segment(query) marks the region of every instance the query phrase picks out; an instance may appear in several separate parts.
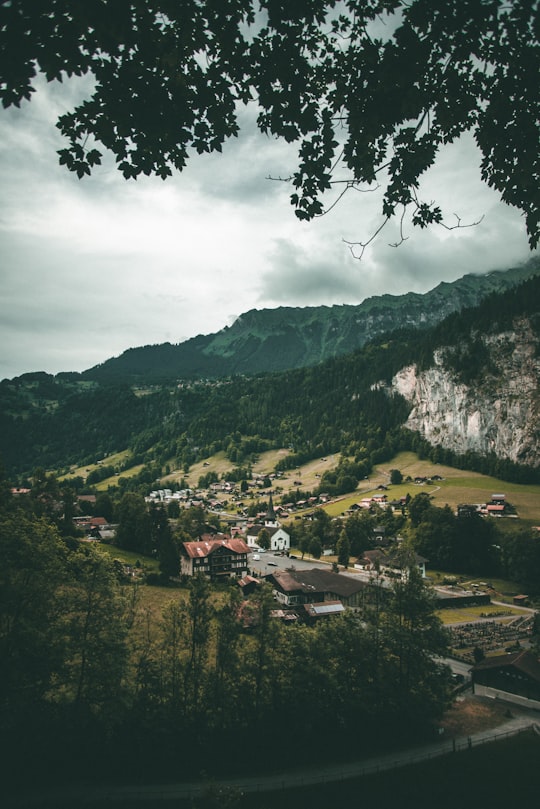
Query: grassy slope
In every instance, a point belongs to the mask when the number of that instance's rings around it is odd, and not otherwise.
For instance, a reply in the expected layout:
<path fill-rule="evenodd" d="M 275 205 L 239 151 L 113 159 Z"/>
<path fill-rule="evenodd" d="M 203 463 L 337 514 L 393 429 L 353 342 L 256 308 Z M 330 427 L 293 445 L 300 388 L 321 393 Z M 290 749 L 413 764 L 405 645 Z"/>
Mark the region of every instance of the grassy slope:
<path fill-rule="evenodd" d="M 520 519 L 540 525 L 540 486 L 510 483 L 480 474 L 422 460 L 413 452 L 402 452 L 395 456 L 392 460 L 377 467 L 368 480 L 361 481 L 355 492 L 326 507 L 331 516 L 339 516 L 359 500 L 377 493 L 377 486 L 382 484 L 388 486 L 387 499 L 398 499 L 409 494 L 413 497 L 423 491 L 430 494 L 434 505 L 441 507 L 447 504 L 454 509 L 462 502 L 475 503 L 488 503 L 493 493 L 505 493 L 509 502 L 514 506 Z M 300 489 L 311 491 L 319 487 L 322 473 L 337 466 L 341 455 L 333 454 L 324 459 L 318 458 L 285 473 L 278 483 L 282 496 L 297 488 L 296 481 L 301 481 Z M 221 480 L 235 465 L 221 452 L 192 464 L 188 474 L 178 469 L 162 479 L 162 485 L 177 482 L 184 478 L 192 488 L 196 488 L 200 477 L 214 471 Z M 261 453 L 252 468 L 255 475 L 265 475 L 273 471 L 277 462 L 288 454 L 288 450 L 280 449 Z M 444 479 L 432 485 L 419 485 L 405 481 L 397 486 L 390 486 L 389 481 L 391 469 L 399 469 L 405 478 L 440 476 Z M 80 475 L 84 477 L 98 466 L 89 465 L 71 470 L 70 475 Z M 126 452 L 105 458 L 105 463 L 113 465 L 125 461 Z M 117 484 L 118 478 L 113 477 L 101 482 L 96 488 L 102 491 Z M 131 477 L 141 470 L 140 465 L 121 472 L 122 477 Z"/>

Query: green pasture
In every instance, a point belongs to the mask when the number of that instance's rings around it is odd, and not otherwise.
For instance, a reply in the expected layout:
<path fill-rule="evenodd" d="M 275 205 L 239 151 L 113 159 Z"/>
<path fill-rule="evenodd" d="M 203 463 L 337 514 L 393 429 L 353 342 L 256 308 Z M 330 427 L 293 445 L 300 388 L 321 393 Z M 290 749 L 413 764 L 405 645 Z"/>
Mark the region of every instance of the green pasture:
<path fill-rule="evenodd" d="M 111 487 L 118 486 L 118 481 L 120 477 L 125 478 L 130 478 L 135 476 L 143 470 L 145 464 L 138 464 L 110 477 L 106 478 L 95 485 L 96 491 L 107 491 Z"/>
<path fill-rule="evenodd" d="M 505 493 L 508 502 L 516 509 L 518 519 L 540 524 L 540 485 L 509 483 L 496 478 L 418 459 L 417 454 L 410 452 L 403 452 L 398 454 L 390 461 L 377 467 L 367 480 L 361 481 L 356 491 L 324 507 L 331 516 L 339 516 L 364 497 L 371 497 L 382 492 L 377 487 L 382 484 L 388 487 L 385 493 L 389 501 L 399 499 L 409 494 L 412 498 L 421 492 L 427 493 L 435 506 L 442 507 L 449 505 L 454 511 L 460 503 L 489 503 L 493 493 Z M 390 473 L 392 469 L 399 469 L 405 480 L 399 485 L 390 485 Z M 414 477 L 431 478 L 435 475 L 441 476 L 442 480 L 427 484 L 414 484 Z M 502 523 L 515 523 L 514 519 L 510 517 L 501 519 Z M 407 476 L 413 480 L 406 481 Z"/>
<path fill-rule="evenodd" d="M 100 461 L 102 463 L 89 463 L 76 467 L 72 467 L 69 472 L 59 477 L 59 480 L 68 480 L 74 477 L 81 477 L 85 479 L 92 472 L 98 469 L 101 465 L 112 466 L 116 467 L 122 465 L 130 455 L 129 449 L 110 455 Z"/>
<path fill-rule="evenodd" d="M 99 547 L 114 559 L 117 559 L 123 563 L 134 567 L 138 561 L 142 569 L 146 572 L 158 572 L 159 569 L 158 560 L 153 558 L 149 557 L 127 550 L 121 549 L 114 545 L 106 543 L 102 543 Z"/>
<path fill-rule="evenodd" d="M 445 625 L 466 622 L 473 622 L 481 618 L 489 617 L 495 619 L 507 618 L 510 620 L 518 615 L 523 615 L 523 610 L 511 607 L 510 605 L 502 607 L 490 604 L 479 606 L 475 606 L 459 608 L 444 608 L 437 611 L 437 615 Z"/>

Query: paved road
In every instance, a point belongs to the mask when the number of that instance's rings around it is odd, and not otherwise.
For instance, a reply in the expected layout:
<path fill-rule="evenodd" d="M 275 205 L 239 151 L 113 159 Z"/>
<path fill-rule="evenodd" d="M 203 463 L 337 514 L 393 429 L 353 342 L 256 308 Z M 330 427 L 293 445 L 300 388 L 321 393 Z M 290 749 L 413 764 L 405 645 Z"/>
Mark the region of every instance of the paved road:
<path fill-rule="evenodd" d="M 284 570 L 293 567 L 299 570 L 318 568 L 330 569 L 327 562 L 309 559 L 310 560 L 303 560 L 299 557 L 294 557 L 280 556 L 270 550 L 265 552 L 258 552 L 254 554 L 250 553 L 248 558 L 248 562 L 250 570 L 254 570 L 263 575 L 271 574 L 277 570 Z M 253 559 L 253 555 L 261 557 L 259 560 Z"/>
<path fill-rule="evenodd" d="M 168 784 L 133 785 L 97 787 L 73 787 L 48 791 L 36 788 L 31 792 L 11 798 L 2 797 L 3 809 L 35 809 L 44 804 L 60 807 L 69 806 L 84 807 L 86 803 L 108 803 L 148 801 L 190 800 L 208 793 L 209 789 L 225 791 L 232 790 L 244 793 L 267 792 L 322 783 L 331 783 L 392 769 L 445 755 L 517 734 L 529 728 L 534 728 L 540 740 L 540 713 L 511 706 L 512 716 L 497 728 L 470 736 L 443 740 L 429 744 L 358 761 L 310 769 L 306 768 L 268 775 L 241 777 L 221 781 Z"/>

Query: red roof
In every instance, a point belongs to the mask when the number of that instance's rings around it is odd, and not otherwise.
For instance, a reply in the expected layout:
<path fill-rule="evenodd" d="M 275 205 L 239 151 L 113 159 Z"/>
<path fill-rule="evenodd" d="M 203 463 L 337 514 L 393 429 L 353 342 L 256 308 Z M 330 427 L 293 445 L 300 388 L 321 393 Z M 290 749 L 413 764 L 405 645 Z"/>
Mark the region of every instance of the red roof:
<path fill-rule="evenodd" d="M 192 558 L 203 558 L 208 556 L 218 548 L 223 547 L 237 554 L 247 554 L 249 549 L 245 542 L 241 539 L 221 538 L 209 538 L 197 541 L 185 542 L 183 546 L 187 555 Z"/>

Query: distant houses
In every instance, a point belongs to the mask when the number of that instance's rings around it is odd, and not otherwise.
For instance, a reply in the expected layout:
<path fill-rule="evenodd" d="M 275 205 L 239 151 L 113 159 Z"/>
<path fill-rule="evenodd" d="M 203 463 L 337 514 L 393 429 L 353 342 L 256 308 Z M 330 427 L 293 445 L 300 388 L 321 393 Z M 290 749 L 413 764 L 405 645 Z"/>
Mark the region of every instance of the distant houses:
<path fill-rule="evenodd" d="M 466 517 L 476 513 L 482 516 L 487 516 L 498 517 L 507 516 L 511 510 L 508 506 L 506 499 L 506 495 L 501 493 L 493 493 L 489 503 L 474 504 L 466 503 L 458 504 L 457 509 L 457 515 L 460 517 Z"/>

